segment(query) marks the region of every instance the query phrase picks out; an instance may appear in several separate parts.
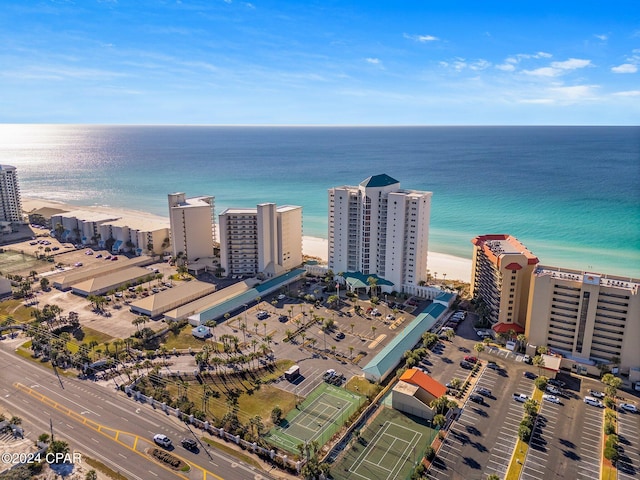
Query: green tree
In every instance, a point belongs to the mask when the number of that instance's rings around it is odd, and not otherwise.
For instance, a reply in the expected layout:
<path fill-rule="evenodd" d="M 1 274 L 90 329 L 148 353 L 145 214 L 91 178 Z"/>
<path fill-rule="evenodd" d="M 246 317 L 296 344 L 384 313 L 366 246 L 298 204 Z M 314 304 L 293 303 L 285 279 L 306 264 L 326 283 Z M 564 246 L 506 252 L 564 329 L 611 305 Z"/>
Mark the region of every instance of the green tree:
<path fill-rule="evenodd" d="M 485 351 L 485 345 L 482 343 L 476 343 L 474 346 L 474 351 L 478 354 L 478 358 L 480 358 L 480 354 Z"/>
<path fill-rule="evenodd" d="M 545 365 L 544 358 L 540 355 L 536 355 L 532 360 L 533 365 L 537 367 L 538 369 L 538 373 L 540 376 L 541 372 L 541 368 Z"/>
<path fill-rule="evenodd" d="M 95 470 L 91 469 L 93 470 L 88 471 L 85 476 L 85 480 L 98 480 L 98 476 Z"/>
<path fill-rule="evenodd" d="M 278 425 L 282 419 L 283 410 L 277 405 L 272 409 L 271 414 L 271 419 L 274 425 Z"/>

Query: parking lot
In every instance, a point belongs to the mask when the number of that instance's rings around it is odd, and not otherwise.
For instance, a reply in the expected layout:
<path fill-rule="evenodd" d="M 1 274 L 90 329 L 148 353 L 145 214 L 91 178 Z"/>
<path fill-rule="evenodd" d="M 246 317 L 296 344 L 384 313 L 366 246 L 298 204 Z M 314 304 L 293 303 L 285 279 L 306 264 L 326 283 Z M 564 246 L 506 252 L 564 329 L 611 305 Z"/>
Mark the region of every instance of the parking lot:
<path fill-rule="evenodd" d="M 620 449 L 620 456 L 617 464 L 618 472 L 618 480 L 628 480 L 640 478 L 640 415 L 619 410 L 618 419 L 618 433 Z"/>

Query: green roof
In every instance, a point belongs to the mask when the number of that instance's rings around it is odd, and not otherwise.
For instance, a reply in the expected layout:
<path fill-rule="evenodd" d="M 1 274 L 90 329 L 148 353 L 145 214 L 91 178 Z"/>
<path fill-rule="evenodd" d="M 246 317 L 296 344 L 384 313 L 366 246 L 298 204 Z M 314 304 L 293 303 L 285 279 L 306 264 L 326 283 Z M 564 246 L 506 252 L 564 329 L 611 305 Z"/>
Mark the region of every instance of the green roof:
<path fill-rule="evenodd" d="M 355 272 L 345 272 L 343 276 L 345 280 L 345 282 L 353 288 L 364 288 L 370 286 L 368 280 L 371 276 L 377 280 L 376 286 L 393 286 L 393 283 L 375 274 L 365 274 L 359 271 Z"/>
<path fill-rule="evenodd" d="M 360 185 L 366 187 L 382 187 L 390 185 L 399 183 L 398 181 L 389 176 L 385 174 L 379 174 L 381 175 L 376 175 L 369 177 L 363 181 Z"/>
<path fill-rule="evenodd" d="M 411 349 L 420 341 L 422 334 L 432 327 L 447 308 L 443 305 L 439 303 L 432 303 L 411 322 L 403 331 L 398 333 L 394 339 L 379 352 L 363 369 L 366 378 L 373 378 L 377 381 L 382 381 L 401 360 L 404 352 Z"/>

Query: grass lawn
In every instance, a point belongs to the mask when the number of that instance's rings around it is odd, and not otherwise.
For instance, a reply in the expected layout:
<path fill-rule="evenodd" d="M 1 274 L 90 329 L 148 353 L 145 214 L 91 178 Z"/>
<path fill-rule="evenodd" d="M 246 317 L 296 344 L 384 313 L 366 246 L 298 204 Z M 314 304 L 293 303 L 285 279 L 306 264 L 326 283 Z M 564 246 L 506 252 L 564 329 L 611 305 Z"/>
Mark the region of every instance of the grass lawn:
<path fill-rule="evenodd" d="M 200 350 L 207 343 L 213 346 L 212 342 L 199 339 L 193 336 L 191 332 L 193 327 L 191 325 L 187 325 L 176 335 L 169 331 L 164 337 L 163 345 L 170 351 L 174 348 L 179 349 L 187 349 L 190 347 L 195 350 Z"/>
<path fill-rule="evenodd" d="M 207 412 L 219 418 L 228 412 L 227 398 L 229 392 L 238 392 L 238 407 L 242 414 L 240 420 L 246 423 L 246 416 L 252 417 L 256 415 L 261 416 L 265 425 L 271 425 L 270 415 L 275 406 L 279 406 L 285 415 L 296 406 L 295 395 L 264 383 L 281 376 L 286 369 L 294 363 L 289 360 L 277 361 L 275 368 L 270 370 L 265 369 L 249 374 L 237 374 L 220 376 L 204 374 L 204 378 L 209 392 L 214 392 L 214 397 L 208 400 Z M 187 395 L 190 401 L 194 403 L 198 409 L 202 408 L 203 388 L 199 382 L 190 382 Z M 178 395 L 178 384 L 174 382 L 169 382 L 166 388 L 170 395 L 174 398 Z M 256 381 L 260 381 L 259 389 Z"/>
<path fill-rule="evenodd" d="M 33 307 L 28 307 L 24 306 L 23 301 L 16 299 L 9 299 L 4 301 L 0 302 L 0 320 L 4 320 L 7 316 L 12 316 L 15 322 L 19 324 L 28 322 L 32 320 L 31 313 L 34 310 Z"/>
<path fill-rule="evenodd" d="M 344 388 L 355 393 L 367 396 L 369 398 L 373 398 L 381 391 L 382 387 L 370 382 L 363 377 L 357 376 L 353 376 L 346 384 Z"/>

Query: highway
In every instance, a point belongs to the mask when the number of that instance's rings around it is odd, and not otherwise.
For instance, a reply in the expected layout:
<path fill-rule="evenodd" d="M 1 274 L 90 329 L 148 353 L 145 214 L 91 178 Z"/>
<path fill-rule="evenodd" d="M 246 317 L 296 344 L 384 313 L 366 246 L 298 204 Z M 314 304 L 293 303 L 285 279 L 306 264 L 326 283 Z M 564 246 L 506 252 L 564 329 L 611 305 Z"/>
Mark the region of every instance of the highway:
<path fill-rule="evenodd" d="M 258 480 L 281 477 L 276 470 L 270 474 L 235 458 L 202 444 L 198 453 L 189 452 L 178 443 L 186 436 L 200 441 L 201 432 L 147 405 L 142 405 L 130 399 L 123 392 L 88 381 L 56 375 L 52 370 L 17 356 L 11 344 L 1 342 L 0 347 L 0 399 L 10 413 L 22 417 L 25 433 L 35 440 L 42 433 L 49 433 L 52 424 L 55 438 L 68 442 L 72 451 L 80 451 L 98 460 L 131 480 L 137 480 L 181 478 L 192 480 L 220 479 L 229 480 Z M 174 448 L 171 453 L 189 464 L 191 468 L 189 472 L 175 471 L 154 460 L 144 451 L 153 446 L 152 436 L 157 433 L 163 433 L 173 440 Z"/>

